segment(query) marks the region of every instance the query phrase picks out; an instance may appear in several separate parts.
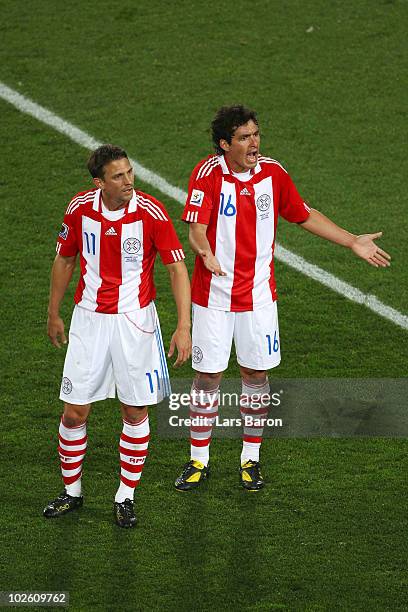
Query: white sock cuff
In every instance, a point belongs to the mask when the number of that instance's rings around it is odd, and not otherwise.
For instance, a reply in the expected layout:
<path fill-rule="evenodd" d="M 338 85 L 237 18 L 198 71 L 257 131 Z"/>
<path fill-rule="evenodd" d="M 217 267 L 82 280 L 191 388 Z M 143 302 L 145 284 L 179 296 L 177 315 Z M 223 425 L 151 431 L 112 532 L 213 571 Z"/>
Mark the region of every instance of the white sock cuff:
<path fill-rule="evenodd" d="M 246 396 L 250 397 L 254 395 L 259 396 L 265 394 L 269 394 L 270 390 L 270 386 L 268 378 L 266 378 L 265 382 L 259 384 L 255 384 L 249 383 L 242 378 L 242 394 L 246 395 Z"/>
<path fill-rule="evenodd" d="M 61 418 L 59 429 L 59 434 L 65 439 L 70 441 L 82 439 L 86 434 L 86 427 L 87 423 L 86 422 L 81 425 L 73 427 L 67 427 L 63 422 L 63 418 Z"/>
<path fill-rule="evenodd" d="M 122 430 L 124 434 L 130 437 L 143 437 L 149 435 L 150 431 L 149 422 L 149 418 L 147 414 L 146 417 L 141 421 L 137 423 L 131 423 L 123 418 L 123 430 Z"/>

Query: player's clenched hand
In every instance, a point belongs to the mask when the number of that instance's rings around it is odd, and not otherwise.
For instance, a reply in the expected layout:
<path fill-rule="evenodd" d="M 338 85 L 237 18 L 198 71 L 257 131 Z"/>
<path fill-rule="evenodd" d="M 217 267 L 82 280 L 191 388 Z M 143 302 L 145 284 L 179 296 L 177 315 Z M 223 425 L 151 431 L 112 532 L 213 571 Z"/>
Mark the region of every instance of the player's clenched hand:
<path fill-rule="evenodd" d="M 51 342 L 56 348 L 61 348 L 60 342 L 66 345 L 67 339 L 65 333 L 63 320 L 58 316 L 49 316 L 47 323 L 47 332 Z"/>
<path fill-rule="evenodd" d="M 374 240 L 382 236 L 382 232 L 378 232 L 373 234 L 366 234 L 357 236 L 353 242 L 351 248 L 355 254 L 365 260 L 374 267 L 388 267 L 390 264 L 391 256 L 375 244 Z"/>
<path fill-rule="evenodd" d="M 222 270 L 220 265 L 218 261 L 214 255 L 209 251 L 201 250 L 199 253 L 203 261 L 205 267 L 211 272 L 217 276 L 226 276 L 226 273 Z"/>
<path fill-rule="evenodd" d="M 191 355 L 191 351 L 192 345 L 191 339 L 190 330 L 186 328 L 179 329 L 177 328 L 173 335 L 171 339 L 168 357 L 172 357 L 176 347 L 177 349 L 177 358 L 174 364 L 174 367 L 179 367 L 187 361 Z"/>

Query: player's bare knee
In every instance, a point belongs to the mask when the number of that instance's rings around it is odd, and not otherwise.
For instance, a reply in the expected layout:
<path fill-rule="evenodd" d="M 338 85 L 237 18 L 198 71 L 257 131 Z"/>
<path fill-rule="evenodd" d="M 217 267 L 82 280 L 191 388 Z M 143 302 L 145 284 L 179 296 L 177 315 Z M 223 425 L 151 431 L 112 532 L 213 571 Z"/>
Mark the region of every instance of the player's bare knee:
<path fill-rule="evenodd" d="M 63 422 L 66 427 L 76 427 L 84 424 L 87 420 L 90 409 L 89 405 L 82 406 L 65 403 L 64 406 L 63 418 Z"/>
<path fill-rule="evenodd" d="M 126 420 L 133 424 L 136 424 L 144 419 L 148 415 L 148 410 L 146 406 L 138 407 L 140 406 L 132 406 L 125 404 L 121 403 L 122 415 Z"/>
<path fill-rule="evenodd" d="M 267 379 L 267 371 L 255 370 L 242 366 L 240 366 L 241 378 L 251 384 L 257 384 L 257 385 L 265 383 Z"/>
<path fill-rule="evenodd" d="M 222 376 L 223 372 L 213 373 L 209 373 L 197 372 L 195 377 L 194 384 L 197 389 L 201 389 L 206 391 L 213 389 L 219 385 L 221 381 Z"/>

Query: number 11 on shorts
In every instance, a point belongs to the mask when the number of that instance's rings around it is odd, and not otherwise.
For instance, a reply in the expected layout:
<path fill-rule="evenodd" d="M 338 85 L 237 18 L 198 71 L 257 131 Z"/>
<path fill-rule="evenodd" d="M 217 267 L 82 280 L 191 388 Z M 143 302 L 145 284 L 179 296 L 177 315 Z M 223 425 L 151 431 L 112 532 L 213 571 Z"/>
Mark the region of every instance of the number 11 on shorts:
<path fill-rule="evenodd" d="M 151 372 L 146 372 L 146 374 L 148 381 L 150 392 L 152 393 L 154 392 L 153 379 Z M 157 387 L 160 391 L 160 381 L 158 371 L 159 370 L 155 369 L 153 371 L 155 374 L 157 383 Z"/>
<path fill-rule="evenodd" d="M 268 354 L 271 355 L 273 350 L 274 354 L 275 353 L 279 350 L 279 341 L 277 337 L 277 331 L 275 331 L 274 335 L 273 342 L 272 342 L 270 334 L 266 334 L 266 336 L 268 344 Z"/>

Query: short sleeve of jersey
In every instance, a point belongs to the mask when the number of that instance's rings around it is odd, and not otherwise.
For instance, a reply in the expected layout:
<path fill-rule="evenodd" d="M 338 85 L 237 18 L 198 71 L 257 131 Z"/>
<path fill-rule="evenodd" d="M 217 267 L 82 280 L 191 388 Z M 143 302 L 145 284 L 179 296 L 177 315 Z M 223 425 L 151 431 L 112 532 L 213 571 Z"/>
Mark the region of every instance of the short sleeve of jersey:
<path fill-rule="evenodd" d="M 298 223 L 306 221 L 310 213 L 310 208 L 304 201 L 299 194 L 294 183 L 288 173 L 283 168 L 279 168 L 281 175 L 280 177 L 281 181 L 279 204 L 279 214 L 289 222 Z"/>
<path fill-rule="evenodd" d="M 172 222 L 163 204 L 150 196 L 149 198 L 157 208 L 155 210 L 155 216 L 153 224 L 153 241 L 164 265 L 184 260 L 185 256 L 183 249 Z"/>
<path fill-rule="evenodd" d="M 204 169 L 208 163 L 207 159 L 206 162 L 198 164 L 194 170 L 190 178 L 188 190 L 188 195 L 183 214 L 181 219 L 189 223 L 195 222 L 208 225 L 210 220 L 211 213 L 213 206 L 214 180 L 214 172 L 210 173 L 209 176 L 202 176 L 205 174 Z"/>
<path fill-rule="evenodd" d="M 71 213 L 72 204 L 71 202 L 67 208 L 60 231 L 57 238 L 56 252 L 62 256 L 67 257 L 75 256 L 79 250 L 75 228 L 75 217 L 72 211 Z"/>

